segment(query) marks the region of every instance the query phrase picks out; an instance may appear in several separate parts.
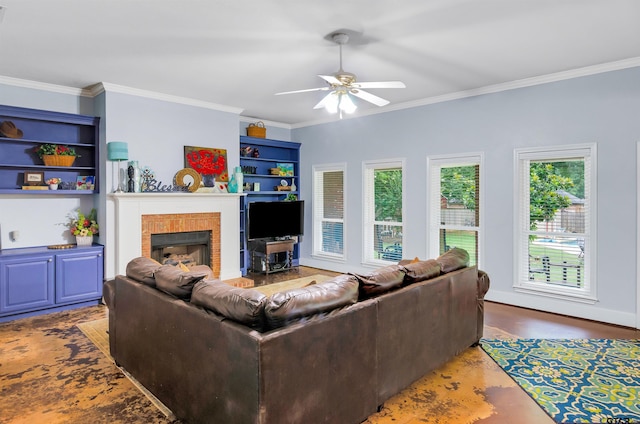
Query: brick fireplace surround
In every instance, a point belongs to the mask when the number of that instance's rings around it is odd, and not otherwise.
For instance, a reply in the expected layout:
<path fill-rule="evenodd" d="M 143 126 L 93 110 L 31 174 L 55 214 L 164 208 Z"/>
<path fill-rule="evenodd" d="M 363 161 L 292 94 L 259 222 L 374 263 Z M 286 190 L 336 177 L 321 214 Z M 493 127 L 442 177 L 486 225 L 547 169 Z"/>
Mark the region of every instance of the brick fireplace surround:
<path fill-rule="evenodd" d="M 142 256 L 151 258 L 151 235 L 156 234 L 162 234 L 182 232 L 203 231 L 210 231 L 211 235 L 210 242 L 210 267 L 213 271 L 213 275 L 218 278 L 220 274 L 220 213 L 190 213 L 188 214 L 164 214 L 142 215 L 142 238 L 141 242 Z"/>
<path fill-rule="evenodd" d="M 239 197 L 244 194 L 227 193 L 112 193 L 107 195 L 108 209 L 113 210 L 113 214 L 109 219 L 116 231 L 109 231 L 105 245 L 106 255 L 106 276 L 126 273 L 126 266 L 129 261 L 140 256 L 150 256 L 150 233 L 158 233 L 211 230 L 212 234 L 211 245 L 211 262 L 214 273 L 224 280 L 241 277 L 240 260 L 240 206 Z"/>

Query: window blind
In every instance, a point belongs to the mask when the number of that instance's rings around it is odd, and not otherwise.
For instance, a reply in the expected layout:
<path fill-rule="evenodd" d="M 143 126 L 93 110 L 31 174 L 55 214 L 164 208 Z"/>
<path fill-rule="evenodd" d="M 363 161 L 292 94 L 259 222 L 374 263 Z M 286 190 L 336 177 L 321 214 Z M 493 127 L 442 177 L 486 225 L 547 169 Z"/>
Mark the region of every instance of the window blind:
<path fill-rule="evenodd" d="M 314 250 L 316 254 L 320 253 L 332 255 L 340 257 L 344 257 L 344 211 L 345 207 L 344 184 L 344 169 L 318 169 L 314 173 Z"/>

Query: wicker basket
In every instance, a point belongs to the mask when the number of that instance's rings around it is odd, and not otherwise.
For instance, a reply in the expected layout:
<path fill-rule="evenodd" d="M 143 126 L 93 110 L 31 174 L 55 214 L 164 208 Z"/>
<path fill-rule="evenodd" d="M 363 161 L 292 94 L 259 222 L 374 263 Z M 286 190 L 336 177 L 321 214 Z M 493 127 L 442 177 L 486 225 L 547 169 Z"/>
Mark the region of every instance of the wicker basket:
<path fill-rule="evenodd" d="M 259 122 L 249 124 L 247 128 L 247 135 L 251 137 L 261 138 L 265 138 L 266 136 L 266 129 L 264 123 L 261 121 L 257 121 Z"/>
<path fill-rule="evenodd" d="M 46 166 L 54 166 L 71 167 L 74 162 L 77 156 L 61 155 L 43 155 L 42 158 Z"/>

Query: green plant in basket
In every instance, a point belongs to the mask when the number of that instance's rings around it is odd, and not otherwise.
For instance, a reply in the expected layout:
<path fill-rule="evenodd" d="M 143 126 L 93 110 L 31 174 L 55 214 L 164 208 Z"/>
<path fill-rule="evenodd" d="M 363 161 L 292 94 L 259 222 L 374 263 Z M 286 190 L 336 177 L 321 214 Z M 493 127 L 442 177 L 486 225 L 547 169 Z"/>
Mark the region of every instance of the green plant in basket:
<path fill-rule="evenodd" d="M 41 158 L 46 155 L 72 156 L 80 157 L 76 154 L 75 149 L 64 145 L 52 144 L 43 144 L 35 147 L 34 150 L 38 155 Z"/>
<path fill-rule="evenodd" d="M 68 225 L 72 234 L 75 236 L 90 236 L 97 235 L 99 227 L 97 223 L 97 212 L 95 208 L 93 208 L 90 213 L 86 215 L 78 209 L 75 215 L 70 216 L 70 220 Z"/>

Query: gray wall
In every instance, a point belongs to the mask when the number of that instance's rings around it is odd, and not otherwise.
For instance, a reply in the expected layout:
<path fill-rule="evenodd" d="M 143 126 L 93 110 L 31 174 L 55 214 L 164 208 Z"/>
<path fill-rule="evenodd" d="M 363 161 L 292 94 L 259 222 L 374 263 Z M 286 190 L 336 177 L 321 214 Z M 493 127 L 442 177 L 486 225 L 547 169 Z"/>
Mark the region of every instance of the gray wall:
<path fill-rule="evenodd" d="M 386 158 L 406 158 L 406 167 L 408 208 L 405 225 L 405 257 L 425 257 L 434 255 L 427 251 L 427 221 L 426 157 L 430 155 L 482 152 L 484 156 L 485 186 L 484 225 L 485 237 L 483 269 L 491 275 L 491 288 L 487 298 L 502 302 L 632 326 L 636 326 L 636 143 L 640 141 L 640 67 L 622 70 L 414 108 L 331 123 L 294 129 L 292 139 L 302 142 L 302 197 L 311 202 L 312 165 L 317 164 L 347 162 L 347 261 L 343 264 L 311 258 L 312 241 L 310 236 L 303 238 L 302 264 L 342 271 L 364 270 L 361 264 L 362 226 L 362 161 Z M 514 148 L 554 146 L 596 142 L 598 148 L 597 185 L 597 265 L 598 303 L 591 305 L 517 293 L 512 289 L 514 274 L 513 254 L 514 244 Z M 305 233 L 311 235 L 311 208 L 307 208 Z"/>

